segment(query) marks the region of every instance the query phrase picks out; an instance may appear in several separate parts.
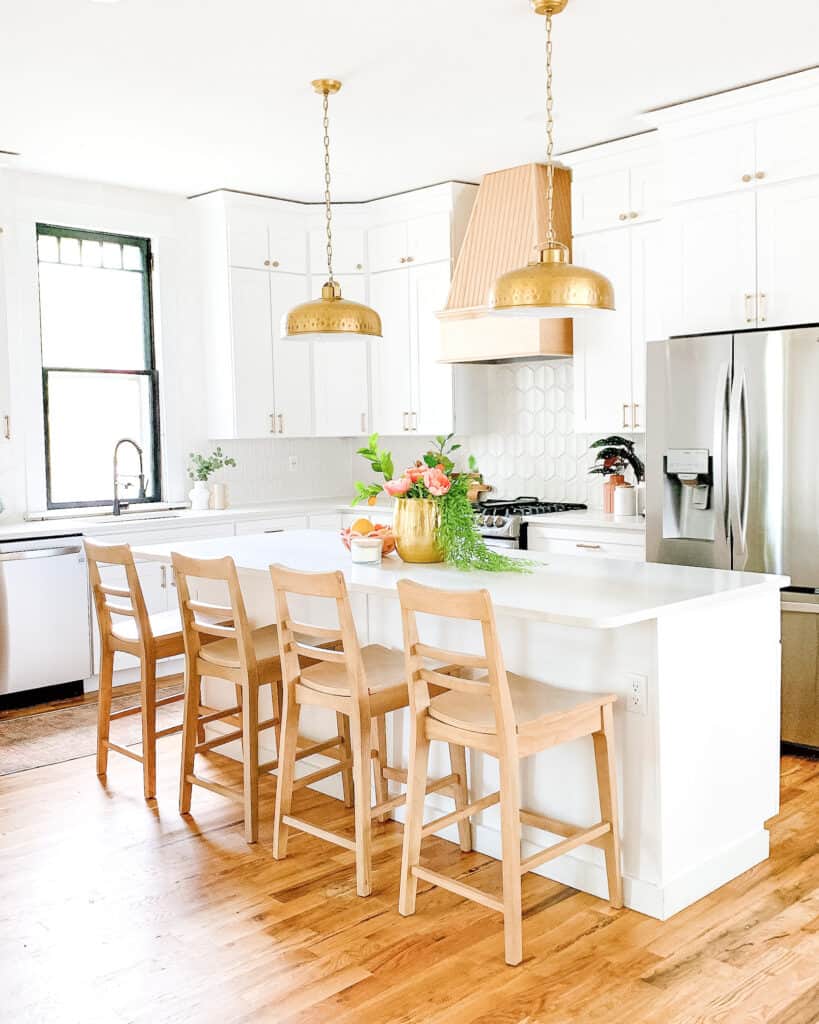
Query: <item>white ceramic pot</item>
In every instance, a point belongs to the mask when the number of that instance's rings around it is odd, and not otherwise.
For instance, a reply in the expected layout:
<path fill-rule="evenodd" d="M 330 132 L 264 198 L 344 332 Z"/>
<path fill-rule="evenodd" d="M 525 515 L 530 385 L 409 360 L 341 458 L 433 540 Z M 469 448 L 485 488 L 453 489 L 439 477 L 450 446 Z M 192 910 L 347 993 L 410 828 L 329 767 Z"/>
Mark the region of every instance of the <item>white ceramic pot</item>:
<path fill-rule="evenodd" d="M 227 509 L 229 505 L 227 491 L 227 485 L 223 483 L 214 483 L 212 486 L 212 507 L 216 510 L 222 510 Z"/>
<path fill-rule="evenodd" d="M 191 508 L 195 511 L 203 511 L 208 510 L 210 501 L 210 489 L 207 481 L 199 480 L 194 482 L 193 487 L 189 493 L 189 497 L 191 501 Z"/>

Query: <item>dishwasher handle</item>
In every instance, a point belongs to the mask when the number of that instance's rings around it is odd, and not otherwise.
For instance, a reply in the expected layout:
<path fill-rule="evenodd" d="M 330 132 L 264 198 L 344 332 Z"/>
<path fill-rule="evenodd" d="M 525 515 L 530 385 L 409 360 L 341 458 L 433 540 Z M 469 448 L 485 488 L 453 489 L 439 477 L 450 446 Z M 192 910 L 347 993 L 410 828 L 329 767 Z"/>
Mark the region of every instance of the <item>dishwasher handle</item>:
<path fill-rule="evenodd" d="M 22 550 L 4 553 L 0 553 L 0 562 L 5 562 L 23 560 L 35 558 L 56 557 L 78 554 L 83 550 L 80 546 L 64 546 L 53 548 Z"/>

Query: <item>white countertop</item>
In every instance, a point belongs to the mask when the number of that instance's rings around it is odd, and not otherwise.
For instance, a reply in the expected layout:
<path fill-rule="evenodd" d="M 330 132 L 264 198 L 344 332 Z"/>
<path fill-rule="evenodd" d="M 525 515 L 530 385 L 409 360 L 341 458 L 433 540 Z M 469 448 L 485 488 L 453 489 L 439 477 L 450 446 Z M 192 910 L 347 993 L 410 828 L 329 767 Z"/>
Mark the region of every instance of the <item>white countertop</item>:
<path fill-rule="evenodd" d="M 531 525 L 568 526 L 576 526 L 586 528 L 598 528 L 617 529 L 645 533 L 646 527 L 645 516 L 617 516 L 597 510 L 590 509 L 569 511 L 528 517 L 526 521 Z"/>
<path fill-rule="evenodd" d="M 240 570 L 267 574 L 269 565 L 277 562 L 302 571 L 343 571 L 351 591 L 393 596 L 399 579 L 410 579 L 433 586 L 455 589 L 487 588 L 499 614 L 585 628 L 616 628 L 709 603 L 717 604 L 751 591 L 778 590 L 789 583 L 788 577 L 648 563 L 523 553 L 542 563 L 530 574 L 463 572 L 446 565 L 412 565 L 390 555 L 377 567 L 353 566 L 338 536 L 331 531 L 297 530 L 277 534 L 254 535 L 150 546 L 134 545 L 134 552 L 141 559 L 169 562 L 172 549 L 198 558 L 232 556 Z"/>
<path fill-rule="evenodd" d="M 0 522 L 0 542 L 41 537 L 55 537 L 77 534 L 92 536 L 156 529 L 171 529 L 188 525 L 197 526 L 247 520 L 258 518 L 340 511 L 342 502 L 349 500 L 345 497 L 293 499 L 230 508 L 223 510 L 194 511 L 189 508 L 174 508 L 146 513 L 138 511 L 126 512 L 119 516 L 87 514 L 38 520 Z"/>

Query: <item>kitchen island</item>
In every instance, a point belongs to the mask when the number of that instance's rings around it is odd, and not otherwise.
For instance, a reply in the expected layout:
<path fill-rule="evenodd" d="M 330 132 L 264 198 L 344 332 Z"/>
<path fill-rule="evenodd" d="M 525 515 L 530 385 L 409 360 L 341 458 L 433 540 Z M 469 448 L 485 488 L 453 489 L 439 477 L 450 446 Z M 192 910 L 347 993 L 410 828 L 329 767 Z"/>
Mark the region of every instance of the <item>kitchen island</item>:
<path fill-rule="evenodd" d="M 172 549 L 197 557 L 233 556 L 254 626 L 275 621 L 268 567 L 273 562 L 308 571 L 343 570 L 348 583 L 361 641 L 403 646 L 396 583 L 404 578 L 450 589 L 487 588 L 493 597 L 507 669 L 567 688 L 617 693 L 615 712 L 626 906 L 663 920 L 768 857 L 767 820 L 778 812 L 779 795 L 780 590 L 789 580 L 777 576 L 568 556 L 542 556 L 531 575 L 464 573 L 444 565 L 409 565 L 391 555 L 378 567 L 354 566 L 335 532 L 296 531 L 133 548 L 137 558 L 169 562 Z M 599 820 L 591 742 L 584 738 L 538 755 L 522 763 L 522 804 L 536 813 L 583 825 Z M 607 893 L 602 851 L 583 847 L 536 870 L 551 878 L 602 897 Z M 476 849 L 496 857 L 500 850 L 498 808 L 493 806 L 472 821 Z M 496 761 L 473 751 L 469 766 L 473 800 L 497 788 Z M 441 622 L 434 644 L 479 652 L 479 638 L 467 623 Z M 400 713 L 389 724 L 391 762 L 406 765 L 406 720 Z M 313 708 L 313 717 L 303 716 L 304 732 L 318 739 L 334 735 L 335 719 Z M 293 604 L 297 618 L 331 626 L 328 609 Z M 209 680 L 208 704 L 232 703 L 232 689 Z M 542 835 L 524 830 L 524 857 L 542 843 Z M 436 751 L 431 763 L 432 774 L 444 774 L 446 760 Z M 202 589 L 200 599 L 217 600 L 221 595 Z M 450 810 L 452 805 L 429 796 L 429 803 Z M 331 779 L 317 787 L 337 795 Z"/>

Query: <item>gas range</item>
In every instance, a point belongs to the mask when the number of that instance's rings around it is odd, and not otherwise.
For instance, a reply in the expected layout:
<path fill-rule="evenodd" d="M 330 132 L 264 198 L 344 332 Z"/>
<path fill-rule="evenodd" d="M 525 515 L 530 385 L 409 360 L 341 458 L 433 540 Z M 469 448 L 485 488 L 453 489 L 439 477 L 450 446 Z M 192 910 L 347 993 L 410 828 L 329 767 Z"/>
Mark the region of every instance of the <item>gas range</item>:
<path fill-rule="evenodd" d="M 480 532 L 488 546 L 499 548 L 518 548 L 525 549 L 527 545 L 527 517 L 560 512 L 588 509 L 585 504 L 542 500 L 536 497 L 522 496 L 512 499 L 496 499 L 479 502 L 476 506 L 476 523 Z"/>

